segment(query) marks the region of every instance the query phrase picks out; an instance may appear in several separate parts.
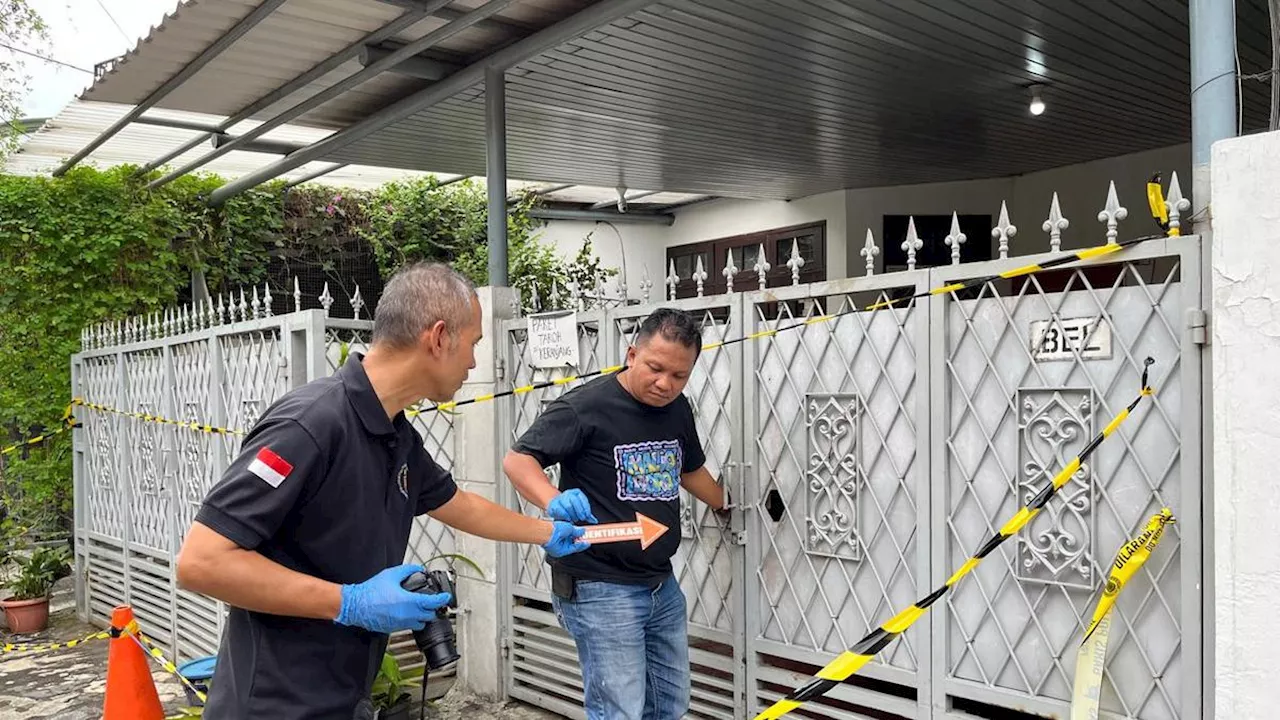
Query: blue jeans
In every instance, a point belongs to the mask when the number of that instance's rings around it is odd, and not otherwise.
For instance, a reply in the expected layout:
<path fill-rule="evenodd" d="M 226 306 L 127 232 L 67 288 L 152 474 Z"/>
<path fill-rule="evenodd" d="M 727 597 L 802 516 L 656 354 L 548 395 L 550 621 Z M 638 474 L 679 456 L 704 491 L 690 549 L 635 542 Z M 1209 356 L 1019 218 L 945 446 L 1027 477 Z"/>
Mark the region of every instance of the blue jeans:
<path fill-rule="evenodd" d="M 575 640 L 585 687 L 585 706 L 588 720 L 679 720 L 688 710 L 691 687 L 685 598 L 676 579 L 669 576 L 656 588 L 596 581 L 577 582 L 575 600 L 569 601 L 552 595 L 552 603 L 560 624 Z"/>

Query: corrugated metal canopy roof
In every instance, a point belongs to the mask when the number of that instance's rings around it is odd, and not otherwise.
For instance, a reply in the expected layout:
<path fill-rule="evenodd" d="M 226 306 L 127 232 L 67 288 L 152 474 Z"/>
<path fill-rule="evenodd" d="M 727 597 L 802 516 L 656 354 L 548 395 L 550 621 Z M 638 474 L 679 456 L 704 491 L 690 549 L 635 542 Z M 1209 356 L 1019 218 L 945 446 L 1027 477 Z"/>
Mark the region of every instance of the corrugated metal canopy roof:
<path fill-rule="evenodd" d="M 835 189 L 1013 175 L 1186 141 L 1189 136 L 1189 53 L 1186 2 L 1058 0 L 666 0 L 519 64 L 508 73 L 508 173 L 547 181 L 763 198 L 791 198 Z M 379 0 L 290 0 L 159 105 L 229 115 L 396 16 L 400 9 Z M 463 174 L 484 174 L 483 86 L 479 85 L 331 154 L 326 160 Z M 258 4 L 247 0 L 203 0 L 186 4 L 85 96 L 135 104 Z M 426 58 L 464 64 L 581 8 L 584 0 L 526 1 L 510 4 L 489 23 L 455 34 Z M 432 82 L 387 73 L 299 118 L 299 123 L 337 130 Z M 1246 74 L 1270 66 L 1265 0 L 1237 2 L 1241 67 Z M 1266 90 L 1252 82 L 1244 86 L 1244 129 L 1265 125 Z M 285 103 L 258 114 L 261 119 L 361 67 L 351 60 Z M 1048 111 L 1038 118 L 1027 113 L 1030 83 L 1042 83 Z M 419 22 L 396 37 L 406 43 L 445 22 L 437 19 Z M 477 6 L 481 0 L 460 0 L 442 12 L 452 18 Z M 398 5 L 427 4 L 418 0 L 395 0 Z"/>
<path fill-rule="evenodd" d="M 6 157 L 2 170 L 19 175 L 49 174 L 69 156 L 124 115 L 131 106 L 74 100 L 55 117 L 28 129 L 19 151 Z M 86 158 L 86 164 L 107 167 L 123 164 L 142 165 L 164 148 L 180 146 L 200 134 L 197 130 L 132 123 Z M 338 187 L 370 189 L 391 181 L 433 175 L 444 183 L 464 176 L 352 164 L 324 174 L 315 181 Z M 552 190 L 538 193 L 551 203 L 586 205 L 600 201 L 617 201 L 617 189 L 583 186 L 565 187 L 561 184 L 510 178 L 507 184 L 509 193 Z M 229 178 L 235 178 L 258 169 L 277 158 L 278 154 L 236 150 L 209 163 L 203 170 Z M 288 125 L 264 134 L 263 140 L 291 144 L 315 142 L 331 133 L 327 130 Z M 145 114 L 145 118 L 215 126 L 224 116 L 171 110 L 154 109 Z M 703 196 L 660 193 L 633 200 L 630 204 L 637 209 L 687 203 Z M 318 161 L 306 164 L 283 175 L 284 179 L 296 181 L 333 165 Z M 175 158 L 175 164 L 184 164 L 208 151 L 212 145 L 206 143 Z M 247 129 L 257 125 L 257 121 L 246 121 L 240 128 Z M 627 195 L 636 195 L 646 191 L 630 190 Z"/>

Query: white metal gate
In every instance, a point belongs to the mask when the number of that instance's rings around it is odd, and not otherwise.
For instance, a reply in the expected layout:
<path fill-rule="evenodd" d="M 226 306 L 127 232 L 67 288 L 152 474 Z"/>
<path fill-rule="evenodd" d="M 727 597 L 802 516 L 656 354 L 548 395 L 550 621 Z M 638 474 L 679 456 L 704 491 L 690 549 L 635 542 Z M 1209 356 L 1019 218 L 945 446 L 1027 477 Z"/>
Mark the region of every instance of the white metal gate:
<path fill-rule="evenodd" d="M 693 717 L 748 718 L 795 687 L 872 628 L 939 585 L 1138 392 L 1143 358 L 1153 356 L 1155 397 L 1110 439 L 1032 525 L 994 554 L 946 600 L 859 673 L 804 709 L 820 717 L 1066 717 L 1076 650 L 1114 552 L 1164 505 L 1180 519 L 1117 605 L 1101 708 L 1112 717 L 1189 720 L 1200 716 L 1203 683 L 1201 605 L 1202 386 L 1200 346 L 1194 328 L 1202 298 L 1200 239 L 1187 237 L 1150 241 L 1108 258 L 868 312 L 856 308 L 968 279 L 992 276 L 1048 257 L 1026 257 L 664 303 L 696 313 L 708 344 L 760 332 L 761 338 L 704 351 L 686 392 L 695 407 L 710 468 L 745 502 L 726 529 L 696 502 L 686 515 L 677 572 L 688 599 L 694 680 Z M 506 548 L 505 687 L 511 696 L 581 718 L 581 681 L 573 645 L 550 612 L 547 568 L 538 550 Z M 560 375 L 579 374 L 618 364 L 635 325 L 657 304 L 578 313 L 582 366 Z M 507 401 L 503 427 L 512 441 L 564 386 L 514 396 Z M 528 367 L 525 319 L 504 325 L 512 387 L 550 379 Z M 507 485 L 508 502 L 530 511 Z"/>
<path fill-rule="evenodd" d="M 231 302 L 231 312 L 197 307 L 85 331 L 83 350 L 72 357 L 72 393 L 83 401 L 123 412 L 77 407 L 74 412 L 81 425 L 74 437 L 75 535 L 78 612 L 84 620 L 106 625 L 115 606 L 131 604 L 144 631 L 180 662 L 217 651 L 226 612 L 220 602 L 176 588 L 174 559 L 205 495 L 240 450 L 241 435 L 197 430 L 155 420 L 160 418 L 235 430 L 249 430 L 268 406 L 290 389 L 334 372 L 348 353 L 365 351 L 373 325 L 369 320 L 330 317 L 325 310 L 306 310 L 275 316 L 255 297 L 253 306 Z M 412 418 L 429 453 L 446 469 L 453 469 L 455 435 L 450 415 L 434 412 Z M 455 549 L 450 528 L 425 516 L 415 520 L 406 560 L 420 562 Z M 407 633 L 393 637 L 393 646 L 406 672 L 421 667 L 422 660 Z"/>

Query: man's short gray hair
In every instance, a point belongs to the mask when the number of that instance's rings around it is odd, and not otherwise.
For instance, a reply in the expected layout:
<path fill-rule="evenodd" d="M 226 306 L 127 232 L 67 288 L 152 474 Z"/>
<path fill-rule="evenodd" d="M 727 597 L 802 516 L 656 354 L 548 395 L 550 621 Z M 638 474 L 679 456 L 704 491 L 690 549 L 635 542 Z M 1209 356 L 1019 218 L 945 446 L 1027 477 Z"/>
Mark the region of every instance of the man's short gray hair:
<path fill-rule="evenodd" d="M 456 338 L 461 328 L 471 320 L 471 301 L 475 294 L 474 286 L 466 277 L 444 264 L 423 262 L 400 269 L 386 285 L 374 313 L 373 343 L 401 349 L 413 346 L 423 333 L 437 322 L 443 321 L 450 337 Z"/>

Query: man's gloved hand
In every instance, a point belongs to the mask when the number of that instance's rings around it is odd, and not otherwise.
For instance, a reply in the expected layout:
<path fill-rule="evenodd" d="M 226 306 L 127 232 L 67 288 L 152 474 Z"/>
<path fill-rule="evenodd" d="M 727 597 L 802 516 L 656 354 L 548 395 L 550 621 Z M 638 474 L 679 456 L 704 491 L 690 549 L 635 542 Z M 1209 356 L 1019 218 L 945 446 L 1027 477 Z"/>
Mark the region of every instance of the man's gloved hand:
<path fill-rule="evenodd" d="M 341 608 L 335 622 L 344 625 L 359 627 L 375 632 L 388 634 L 396 631 L 422 629 L 427 621 L 433 618 L 437 609 L 446 606 L 451 600 L 450 593 L 430 594 L 415 593 L 404 589 L 400 584 L 413 573 L 424 570 L 420 565 L 404 564 L 385 569 L 362 583 L 341 586 Z"/>
<path fill-rule="evenodd" d="M 571 523 L 583 523 L 598 524 L 598 521 L 591 511 L 589 502 L 585 495 L 578 489 L 570 489 L 554 497 L 547 506 L 547 513 L 554 520 L 563 521 Z"/>
<path fill-rule="evenodd" d="M 550 540 L 542 546 L 551 557 L 561 557 L 586 550 L 591 547 L 589 543 L 579 540 L 585 533 L 585 529 L 562 521 L 555 521 L 553 525 L 553 532 Z"/>

